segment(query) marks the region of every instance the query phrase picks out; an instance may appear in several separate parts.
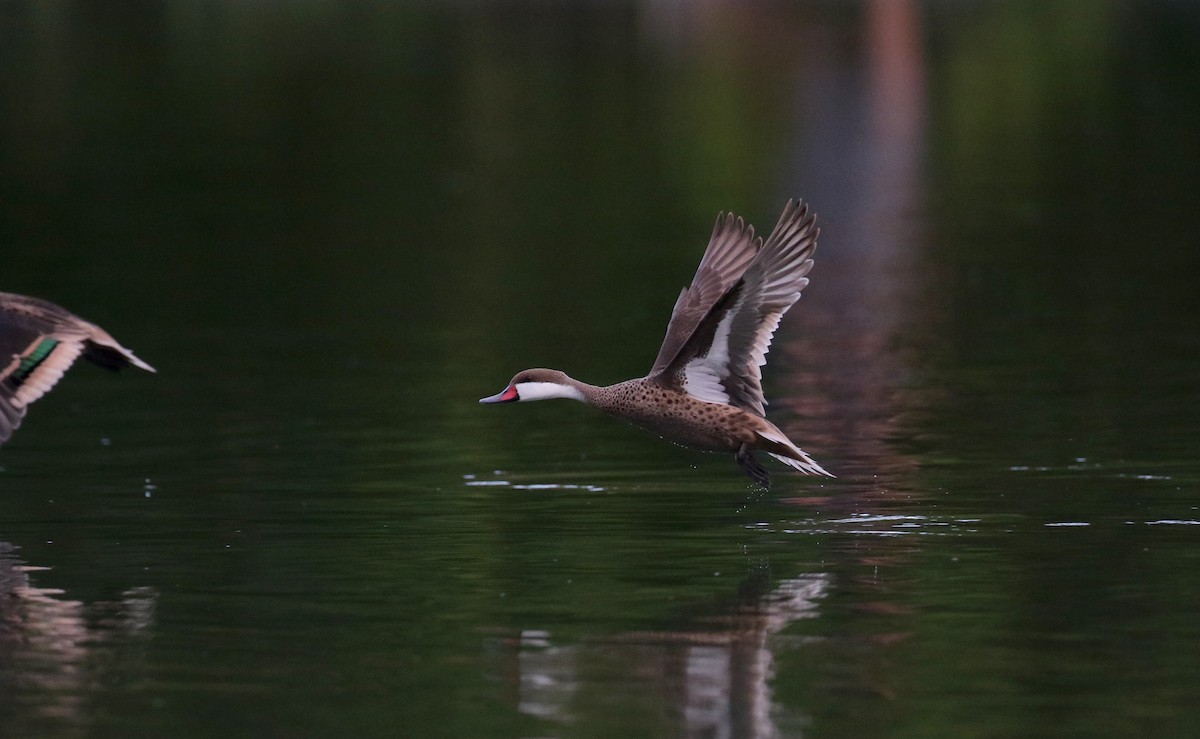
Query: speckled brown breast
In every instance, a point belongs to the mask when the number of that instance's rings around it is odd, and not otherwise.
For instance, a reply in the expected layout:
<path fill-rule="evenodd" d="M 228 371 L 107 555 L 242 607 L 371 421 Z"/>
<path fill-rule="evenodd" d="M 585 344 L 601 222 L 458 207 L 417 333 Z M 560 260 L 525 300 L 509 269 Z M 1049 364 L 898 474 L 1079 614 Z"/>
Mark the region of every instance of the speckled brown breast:
<path fill-rule="evenodd" d="M 758 440 L 755 430 L 762 419 L 732 406 L 700 401 L 684 393 L 672 390 L 644 377 L 600 388 L 591 399 L 593 405 L 606 413 L 626 420 L 671 442 L 706 451 L 724 452 L 735 451 L 744 443 L 754 446 Z"/>

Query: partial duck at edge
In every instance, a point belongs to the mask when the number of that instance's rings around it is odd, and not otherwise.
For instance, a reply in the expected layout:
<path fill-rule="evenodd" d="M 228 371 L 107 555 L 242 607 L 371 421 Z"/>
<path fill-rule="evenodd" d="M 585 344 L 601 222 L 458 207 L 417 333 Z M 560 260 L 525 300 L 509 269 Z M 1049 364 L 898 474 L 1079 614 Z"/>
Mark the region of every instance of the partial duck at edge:
<path fill-rule="evenodd" d="M 584 402 L 678 444 L 705 451 L 734 453 L 736 461 L 754 480 L 767 488 L 771 476 L 752 454 L 758 449 L 802 473 L 833 477 L 764 416 L 766 403 L 761 386 L 761 369 L 779 321 L 806 287 L 819 230 L 806 204 L 789 200 L 776 226 L 765 243 L 743 219 L 732 214 L 719 214 L 710 241 L 690 286 L 683 289 L 675 305 L 659 354 L 648 376 L 602 387 L 581 382 L 557 370 L 539 368 L 522 371 L 498 394 L 479 400 L 481 404 L 567 398 Z"/>
<path fill-rule="evenodd" d="M 120 344 L 106 331 L 50 302 L 17 294 L 0 292 L 0 445 L 8 441 L 21 423 L 29 406 L 52 388 L 80 355 L 105 369 L 116 370 L 131 365 L 150 372 L 156 371 Z"/>

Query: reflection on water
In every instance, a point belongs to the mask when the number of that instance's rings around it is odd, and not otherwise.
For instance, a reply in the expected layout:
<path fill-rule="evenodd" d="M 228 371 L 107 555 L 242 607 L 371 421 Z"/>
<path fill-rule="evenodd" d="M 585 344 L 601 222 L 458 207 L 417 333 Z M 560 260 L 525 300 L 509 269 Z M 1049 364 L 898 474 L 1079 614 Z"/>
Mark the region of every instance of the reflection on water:
<path fill-rule="evenodd" d="M 970 525 L 977 523 L 980 519 L 967 519 L 937 520 L 929 516 L 910 514 L 881 514 L 859 513 L 843 518 L 810 519 L 801 521 L 784 520 L 751 524 L 746 527 L 752 530 L 788 534 L 801 534 L 816 535 L 839 533 L 858 535 L 899 536 L 911 534 L 928 535 L 958 535 L 977 531 Z"/>
<path fill-rule="evenodd" d="M 818 38 L 800 47 L 810 49 L 802 65 L 806 76 L 816 80 L 805 107 L 819 112 L 794 119 L 797 130 L 790 138 L 796 155 L 784 177 L 790 182 L 808 182 L 824 227 L 811 288 L 789 316 L 782 342 L 777 340 L 770 376 L 778 406 L 805 420 L 798 438 L 818 449 L 833 449 L 837 475 L 865 483 L 830 498 L 796 500 L 845 507 L 894 496 L 898 488 L 909 491 L 917 462 L 894 444 L 904 415 L 920 402 L 908 385 L 914 373 L 911 354 L 902 350 L 905 333 L 928 320 L 913 288 L 919 262 L 926 106 L 920 8 L 916 2 L 869 2 L 861 26 L 869 51 L 855 77 L 859 84 L 846 84 L 844 63 Z"/>
<path fill-rule="evenodd" d="M 464 475 L 464 484 L 469 487 L 508 487 L 515 490 L 581 490 L 589 492 L 602 492 L 607 489 L 598 485 L 563 483 L 515 483 L 497 476 L 502 475 L 501 471 L 497 470 L 487 479 L 480 479 L 477 475 L 468 473 Z"/>
<path fill-rule="evenodd" d="M 86 602 L 69 599 L 64 591 L 35 585 L 36 574 L 49 568 L 26 565 L 17 555 L 15 545 L 0 541 L 0 693 L 34 707 L 27 719 L 34 726 L 40 718 L 71 723 L 85 723 L 90 716 L 90 692 L 135 670 L 138 652 L 145 649 L 153 630 L 158 593 L 151 587 L 133 587 L 121 593 L 117 599 Z"/>
<path fill-rule="evenodd" d="M 713 615 L 694 615 L 679 630 L 624 633 L 571 645 L 556 644 L 552 632 L 529 628 L 511 637 L 491 639 L 485 644 L 498 679 L 516 687 L 517 710 L 532 716 L 568 724 L 586 720 L 596 709 L 589 705 L 595 684 L 607 686 L 605 702 L 638 701 L 637 696 L 656 696 L 667 715 L 660 719 L 667 734 L 702 737 L 773 737 L 783 735 L 779 725 L 795 730 L 806 723 L 802 712 L 773 700 L 771 684 L 777 650 L 797 648 L 803 640 L 779 638 L 780 633 L 796 620 L 816 618 L 819 602 L 832 586 L 828 573 L 811 573 L 778 582 L 770 592 L 748 598 L 733 610 Z"/>

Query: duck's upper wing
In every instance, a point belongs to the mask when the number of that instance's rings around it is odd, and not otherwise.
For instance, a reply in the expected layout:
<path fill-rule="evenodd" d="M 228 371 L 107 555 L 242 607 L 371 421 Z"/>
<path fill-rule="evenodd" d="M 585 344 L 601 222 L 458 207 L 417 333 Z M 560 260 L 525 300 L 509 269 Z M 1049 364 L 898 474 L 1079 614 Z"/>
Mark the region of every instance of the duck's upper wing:
<path fill-rule="evenodd" d="M 81 354 L 99 365 L 114 369 L 131 364 L 150 371 L 155 371 L 123 347 L 105 331 L 54 304 L 34 298 L 8 293 L 0 293 L 0 445 L 8 440 L 20 424 L 28 406 L 50 390 Z"/>
<path fill-rule="evenodd" d="M 762 246 L 762 238 L 755 238 L 754 228 L 732 213 L 717 216 L 711 238 L 690 286 L 683 288 L 674 307 L 664 340 L 650 374 L 655 377 L 672 365 L 714 307 L 741 277 Z"/>
<path fill-rule="evenodd" d="M 700 400 L 730 404 L 759 415 L 764 415 L 766 402 L 761 387 L 761 371 L 775 331 L 783 314 L 795 303 L 808 281 L 806 276 L 813 264 L 812 256 L 819 232 L 813 216 L 804 203 L 789 201 L 772 233 L 742 274 L 710 308 L 679 352 L 657 374 L 658 381 L 677 387 Z"/>

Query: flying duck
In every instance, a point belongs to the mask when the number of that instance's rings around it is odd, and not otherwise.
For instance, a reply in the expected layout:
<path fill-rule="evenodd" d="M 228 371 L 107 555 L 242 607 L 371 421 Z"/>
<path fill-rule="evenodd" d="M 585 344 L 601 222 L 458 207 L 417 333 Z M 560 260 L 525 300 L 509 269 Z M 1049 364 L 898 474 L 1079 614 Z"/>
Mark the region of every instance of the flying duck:
<path fill-rule="evenodd" d="M 584 402 L 678 444 L 705 451 L 734 453 L 736 461 L 754 481 L 769 488 L 770 475 L 752 453 L 759 449 L 802 473 L 833 477 L 766 418 L 760 371 L 781 317 L 796 302 L 807 283 L 819 230 L 806 204 L 789 200 L 776 226 L 765 242 L 739 216 L 720 214 L 690 287 L 684 288 L 676 301 L 664 340 L 652 368 L 647 376 L 603 387 L 583 383 L 557 370 L 538 368 L 517 373 L 502 392 L 478 401 L 484 404 L 566 398 Z"/>
<path fill-rule="evenodd" d="M 50 390 L 80 355 L 107 369 L 117 370 L 130 365 L 155 373 L 154 368 L 141 360 L 101 328 L 76 316 L 59 306 L 43 300 L 16 294 L 0 292 L 0 445 L 6 442 L 21 424 L 28 406 Z"/>

